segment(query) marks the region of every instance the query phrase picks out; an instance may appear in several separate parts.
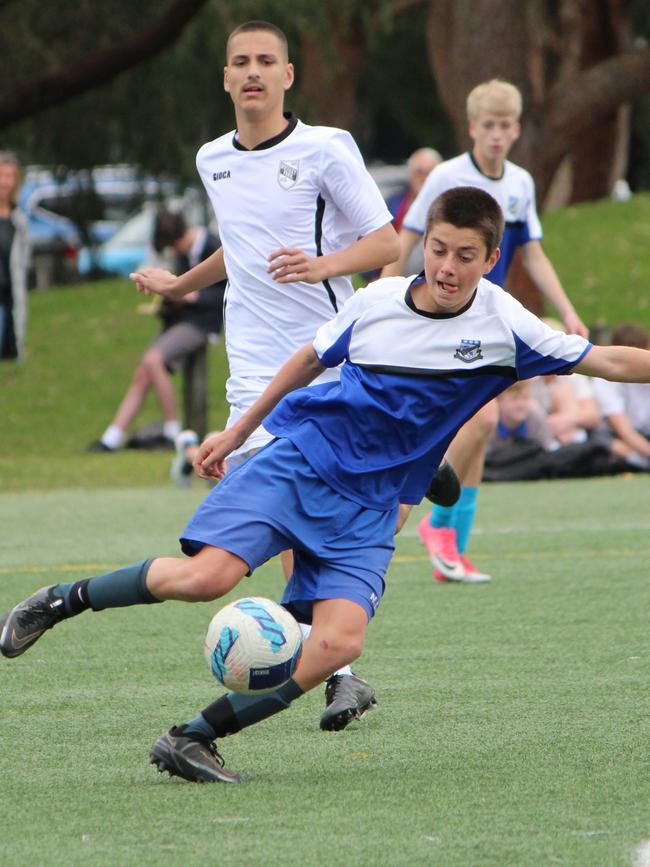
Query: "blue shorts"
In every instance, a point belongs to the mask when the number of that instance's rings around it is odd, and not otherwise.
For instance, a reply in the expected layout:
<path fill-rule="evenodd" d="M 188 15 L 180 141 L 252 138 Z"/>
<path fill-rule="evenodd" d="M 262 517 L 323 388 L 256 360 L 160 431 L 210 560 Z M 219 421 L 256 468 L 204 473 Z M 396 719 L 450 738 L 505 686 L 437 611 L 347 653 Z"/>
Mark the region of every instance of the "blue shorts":
<path fill-rule="evenodd" d="M 324 599 L 341 598 L 357 602 L 372 617 L 384 592 L 384 577 L 393 553 L 398 506 L 386 511 L 368 509 L 346 498 L 327 485 L 316 473 L 288 439 L 276 439 L 227 474 L 208 495 L 189 522 L 180 539 L 183 551 L 192 556 L 206 544 L 229 551 L 248 563 L 250 572 L 283 550 L 294 549 L 294 571 L 286 587 L 282 602 L 303 622 L 310 622 L 313 601 Z"/>

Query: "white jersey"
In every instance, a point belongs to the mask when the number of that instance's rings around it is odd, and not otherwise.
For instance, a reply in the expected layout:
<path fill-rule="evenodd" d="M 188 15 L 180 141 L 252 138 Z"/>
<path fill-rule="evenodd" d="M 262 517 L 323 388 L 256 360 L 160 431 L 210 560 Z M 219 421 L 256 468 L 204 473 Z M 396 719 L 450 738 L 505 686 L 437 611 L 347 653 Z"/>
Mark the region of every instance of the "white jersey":
<path fill-rule="evenodd" d="M 630 383 L 612 382 L 597 378 L 593 378 L 593 385 L 594 395 L 601 411 L 602 415 L 606 418 L 611 415 L 623 414 L 627 416 L 633 428 L 645 436 L 650 436 L 650 383 Z"/>
<path fill-rule="evenodd" d="M 350 134 L 335 128 L 309 126 L 291 117 L 288 126 L 281 134 L 249 151 L 240 145 L 233 131 L 203 146 L 197 154 L 197 167 L 217 217 L 228 278 L 224 322 L 230 373 L 227 389 L 231 413 L 230 424 L 250 406 L 283 363 L 300 347 L 312 339 L 318 328 L 336 314 L 353 292 L 350 277 L 336 277 L 313 285 L 303 282 L 278 284 L 267 271 L 269 253 L 280 247 L 296 247 L 311 256 L 325 255 L 343 249 L 391 221 L 391 215 Z M 271 438 L 261 430 L 240 451 L 247 450 Z"/>
<path fill-rule="evenodd" d="M 487 176 L 480 170 L 471 153 L 464 153 L 437 166 L 430 172 L 422 188 L 405 215 L 403 228 L 423 235 L 425 229 L 427 213 L 432 202 L 441 194 L 449 189 L 461 186 L 477 187 L 490 194 L 499 204 L 503 212 L 506 225 L 501 247 L 501 256 L 495 267 L 488 276 L 490 280 L 502 285 L 517 247 L 532 240 L 540 240 L 542 236 L 542 227 L 536 210 L 534 181 L 527 171 L 509 161 L 505 161 L 502 176 L 497 179 Z"/>

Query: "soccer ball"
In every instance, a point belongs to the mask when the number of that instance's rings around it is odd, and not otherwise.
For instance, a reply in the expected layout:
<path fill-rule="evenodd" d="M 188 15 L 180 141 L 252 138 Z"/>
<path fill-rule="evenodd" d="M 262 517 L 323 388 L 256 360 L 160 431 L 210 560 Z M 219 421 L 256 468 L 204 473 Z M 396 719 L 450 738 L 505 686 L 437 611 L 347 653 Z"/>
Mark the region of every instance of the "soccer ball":
<path fill-rule="evenodd" d="M 209 624 L 204 642 L 204 650 L 207 662 L 215 678 L 228 689 L 242 694 L 258 694 L 271 691 L 286 682 L 295 670 L 302 651 L 302 634 L 299 624 L 287 610 L 271 600 L 260 597 L 247 597 L 228 604 L 215 615 Z"/>

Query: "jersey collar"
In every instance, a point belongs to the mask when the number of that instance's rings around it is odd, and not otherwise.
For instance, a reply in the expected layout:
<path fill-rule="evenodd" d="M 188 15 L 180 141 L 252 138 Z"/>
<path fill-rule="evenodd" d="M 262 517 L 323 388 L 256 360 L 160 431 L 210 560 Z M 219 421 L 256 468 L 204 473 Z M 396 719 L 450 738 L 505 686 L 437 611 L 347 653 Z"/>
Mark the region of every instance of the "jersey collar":
<path fill-rule="evenodd" d="M 504 160 L 503 168 L 501 173 L 498 177 L 484 173 L 481 169 L 476 160 L 472 152 L 473 151 L 468 151 L 468 155 L 473 165 L 478 172 L 484 177 L 488 179 L 493 181 L 497 181 L 501 180 L 504 176 L 506 168 L 506 163 Z"/>
<path fill-rule="evenodd" d="M 477 293 L 477 288 L 472 294 L 466 305 L 457 311 L 448 313 L 444 312 L 435 313 L 423 310 L 417 307 L 414 302 L 412 296 L 412 287 L 422 285 L 426 279 L 423 271 L 408 285 L 405 296 L 405 303 L 411 310 L 419 315 L 429 318 L 436 319 L 450 319 L 461 315 L 469 309 L 473 303 Z"/>
<path fill-rule="evenodd" d="M 237 150 L 244 151 L 256 151 L 270 148 L 278 144 L 290 135 L 296 127 L 299 119 L 290 112 L 286 112 L 282 114 L 288 121 L 286 128 L 279 134 L 267 140 L 262 142 L 250 149 L 243 146 L 239 141 L 237 137 L 237 130 L 235 130 L 232 141 L 233 145 Z"/>

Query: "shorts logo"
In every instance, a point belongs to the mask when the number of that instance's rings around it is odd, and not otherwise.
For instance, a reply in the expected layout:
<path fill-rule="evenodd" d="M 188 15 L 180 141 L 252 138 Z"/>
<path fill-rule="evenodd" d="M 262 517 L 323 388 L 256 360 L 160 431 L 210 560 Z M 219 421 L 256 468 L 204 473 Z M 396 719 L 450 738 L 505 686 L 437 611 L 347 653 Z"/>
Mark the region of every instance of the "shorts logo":
<path fill-rule="evenodd" d="M 223 180 L 231 177 L 230 170 L 223 170 L 225 171 L 214 172 L 212 176 L 213 181 Z"/>
<path fill-rule="evenodd" d="M 284 160 L 279 163 L 278 175 L 277 179 L 279 184 L 282 188 L 287 190 L 294 186 L 298 179 L 299 173 L 299 160 L 285 161 Z"/>
<path fill-rule="evenodd" d="M 466 363 L 470 363 L 483 358 L 481 350 L 481 340 L 475 340 L 461 339 L 460 345 L 456 350 L 453 357 Z"/>

